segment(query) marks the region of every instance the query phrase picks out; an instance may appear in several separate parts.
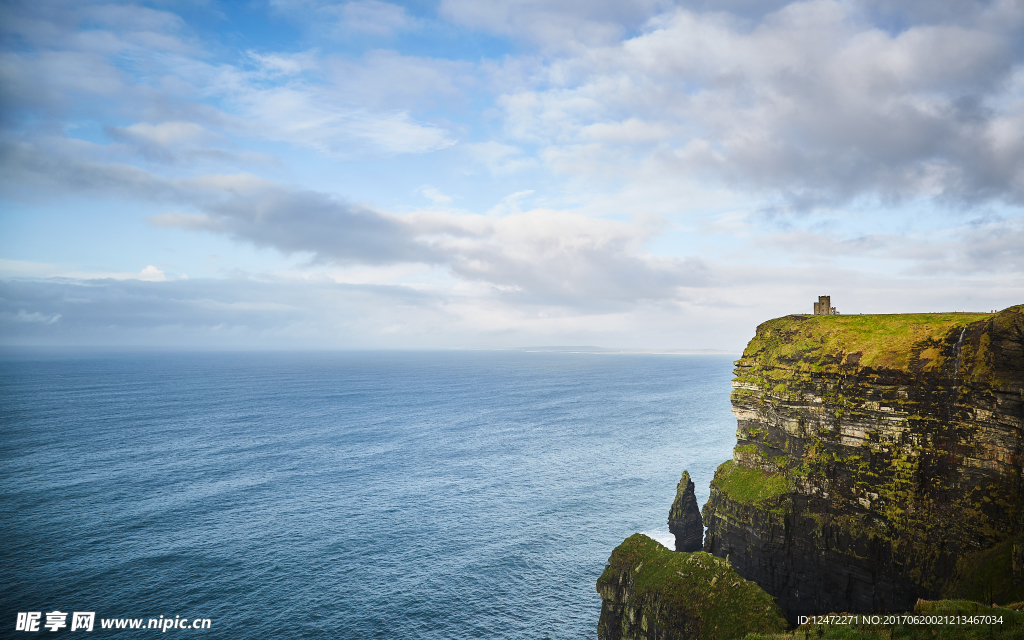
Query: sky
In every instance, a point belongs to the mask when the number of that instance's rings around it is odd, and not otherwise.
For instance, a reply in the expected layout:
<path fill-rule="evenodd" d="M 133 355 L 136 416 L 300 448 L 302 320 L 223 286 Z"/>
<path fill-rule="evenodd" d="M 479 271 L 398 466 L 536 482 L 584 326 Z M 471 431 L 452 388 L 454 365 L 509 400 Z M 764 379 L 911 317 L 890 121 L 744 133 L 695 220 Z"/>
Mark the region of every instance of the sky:
<path fill-rule="evenodd" d="M 991 311 L 1024 301 L 1024 0 L 679 1 L 665 0 L 353 0 L 156 0 L 148 2 L 4 0 L 0 13 L 0 346 L 135 347 L 185 349 L 496 349 L 544 345 L 583 345 L 637 349 L 742 349 L 761 321 L 810 310 L 818 295 L 829 295 L 840 313 Z"/>

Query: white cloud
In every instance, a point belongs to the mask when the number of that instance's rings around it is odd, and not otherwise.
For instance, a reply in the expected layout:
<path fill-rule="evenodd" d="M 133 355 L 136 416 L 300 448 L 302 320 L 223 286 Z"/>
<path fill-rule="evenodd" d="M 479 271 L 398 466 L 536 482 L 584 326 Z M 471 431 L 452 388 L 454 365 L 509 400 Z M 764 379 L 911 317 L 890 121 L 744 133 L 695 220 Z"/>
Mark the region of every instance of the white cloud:
<path fill-rule="evenodd" d="M 396 31 L 413 28 L 417 25 L 412 18 L 407 15 L 404 8 L 396 5 L 376 0 L 360 0 L 343 4 L 340 10 L 342 21 L 341 26 L 346 29 L 378 35 L 388 35 Z"/>
<path fill-rule="evenodd" d="M 1024 189 L 1024 74 L 1020 3 L 1008 0 L 978 3 L 841 1 L 703 2 L 540 0 L 441 1 L 437 18 L 417 18 L 398 5 L 372 1 L 278 0 L 274 20 L 286 20 L 302 34 L 290 43 L 247 41 L 248 54 L 231 54 L 174 14 L 125 4 L 29 3 L 3 8 L 5 38 L 20 45 L 0 54 L 3 130 L 0 145 L 0 183 L 27 226 L 41 206 L 78 201 L 76 229 L 87 228 L 101 201 L 130 205 L 154 227 L 140 233 L 130 216 L 94 223 L 102 232 L 151 243 L 144 262 L 118 262 L 108 269 L 7 260 L 0 321 L 22 339 L 82 335 L 114 340 L 158 330 L 186 341 L 235 339 L 251 346 L 267 335 L 291 344 L 341 344 L 339 336 L 390 346 L 544 343 L 563 339 L 622 345 L 649 335 L 656 346 L 736 348 L 753 320 L 804 308 L 809 294 L 832 291 L 844 310 L 938 310 L 977 301 L 980 309 L 1020 300 Z M 243 268 L 228 246 L 217 273 L 234 273 L 231 283 L 183 279 L 203 258 L 178 268 L 157 260 L 179 236 L 168 228 L 211 234 L 293 257 L 282 274 Z M 405 216 L 358 203 L 367 193 Z M 423 197 L 438 211 L 414 210 Z M 982 218 L 982 205 L 1000 213 Z"/>
<path fill-rule="evenodd" d="M 415 120 L 407 110 L 371 111 L 363 108 L 334 104 L 331 97 L 314 88 L 298 86 L 286 86 L 266 89 L 247 87 L 232 97 L 242 117 L 236 124 L 247 135 L 292 143 L 328 153 L 351 154 L 367 150 L 382 151 L 386 153 L 426 153 L 454 145 L 457 140 L 444 128 Z"/>
<path fill-rule="evenodd" d="M 122 128 L 114 129 L 122 135 L 138 140 L 164 146 L 174 146 L 192 143 L 203 142 L 213 137 L 209 131 L 200 125 L 189 122 L 167 122 L 159 124 L 138 123 Z"/>
<path fill-rule="evenodd" d="M 249 51 L 247 58 L 256 68 L 207 62 L 183 36 L 182 20 L 172 14 L 128 7 L 74 7 L 68 16 L 51 14 L 37 6 L 32 20 L 11 20 L 7 35 L 16 39 L 42 34 L 47 47 L 36 52 L 7 51 L 0 54 L 0 104 L 9 112 L 36 108 L 55 118 L 85 106 L 135 124 L 106 127 L 111 137 L 131 145 L 148 160 L 169 163 L 203 160 L 233 162 L 265 162 L 267 158 L 251 151 L 239 152 L 225 147 L 223 131 L 242 138 L 280 141 L 329 153 L 356 155 L 367 153 L 424 153 L 451 146 L 457 139 L 446 126 L 421 120 L 413 111 L 423 107 L 425 96 L 458 97 L 458 63 L 401 56 L 386 52 L 371 53 L 363 60 L 326 62 L 316 49 L 294 53 Z M 100 20 L 105 24 L 120 25 L 125 31 L 111 32 L 78 28 L 82 20 Z M 355 2 L 351 11 L 384 15 L 389 4 Z M 150 42 L 159 37 L 166 41 L 158 46 Z"/>
<path fill-rule="evenodd" d="M 358 36 L 389 37 L 401 32 L 421 28 L 422 21 L 408 14 L 403 6 L 377 0 L 353 0 L 346 2 L 338 2 L 334 0 L 271 0 L 270 5 L 278 12 L 296 24 L 301 25 L 311 33 L 321 37 L 332 38 Z"/>
<path fill-rule="evenodd" d="M 523 201 L 536 192 L 532 190 L 524 190 L 507 195 L 502 200 L 487 211 L 487 215 L 491 217 L 499 217 L 514 213 L 521 213 Z"/>
<path fill-rule="evenodd" d="M 261 54 L 251 50 L 248 55 L 258 63 L 262 74 L 269 77 L 280 75 L 289 76 L 294 76 L 310 70 L 314 70 L 319 66 L 314 53 L 310 51 L 292 54 Z"/>
<path fill-rule="evenodd" d="M 126 5 L 105 4 L 79 7 L 77 12 L 88 21 L 117 29 L 122 32 L 158 34 L 162 32 L 181 30 L 186 24 L 183 19 L 172 13 L 138 6 Z"/>
<path fill-rule="evenodd" d="M 644 255 L 642 244 L 661 229 L 659 221 L 652 219 L 628 223 L 596 219 L 563 211 L 537 209 L 519 212 L 517 202 L 529 193 L 513 194 L 499 217 L 438 212 L 418 212 L 399 217 L 335 200 L 322 194 L 271 188 L 209 204 L 203 216 L 168 214 L 152 219 L 154 223 L 223 233 L 258 246 L 270 246 L 287 253 L 308 252 L 320 260 L 344 264 L 388 264 L 417 263 L 445 265 L 457 278 L 532 297 L 559 298 L 572 305 L 600 305 L 622 300 L 672 297 L 675 287 L 708 285 L 708 275 L 700 260 L 657 258 Z"/>
<path fill-rule="evenodd" d="M 630 30 L 638 27 L 655 14 L 672 6 L 673 2 L 666 0 L 493 0 L 485 3 L 472 0 L 441 0 L 437 12 L 454 23 L 536 43 L 547 49 L 558 51 L 581 46 L 606 44 L 619 38 Z"/>
<path fill-rule="evenodd" d="M 243 150 L 236 150 L 226 137 L 198 124 L 190 122 L 164 122 L 159 124 L 137 123 L 124 127 L 105 127 L 104 132 L 118 143 L 110 146 L 111 152 L 124 147 L 129 151 L 126 157 L 137 155 L 151 162 L 166 164 L 207 164 L 226 163 L 236 165 L 266 165 L 275 163 L 274 159 L 264 154 Z"/>
<path fill-rule="evenodd" d="M 192 214 L 181 212 L 168 212 L 160 214 L 152 215 L 147 220 L 156 227 L 179 228 L 193 230 L 208 230 L 221 228 L 221 225 L 217 221 L 206 214 Z"/>
<path fill-rule="evenodd" d="M 165 273 L 153 265 L 149 265 L 141 270 L 137 276 L 138 279 L 148 281 L 159 282 L 167 279 Z"/>
<path fill-rule="evenodd" d="M 546 146 L 542 154 L 558 171 L 604 179 L 606 171 L 626 147 L 647 146 L 651 158 L 660 158 L 685 179 L 706 180 L 788 197 L 793 206 L 811 206 L 863 196 L 892 199 L 928 196 L 967 201 L 991 198 L 1024 204 L 1024 125 L 1024 96 L 1014 81 L 1022 68 L 1014 59 L 1015 32 L 976 25 L 919 25 L 894 34 L 873 27 L 852 4 L 819 0 L 790 4 L 754 25 L 723 15 L 676 10 L 651 22 L 646 32 L 614 46 L 592 47 L 548 64 L 545 87 L 518 89 L 499 98 L 509 137 Z"/>
<path fill-rule="evenodd" d="M 519 347 L 540 344 L 587 344 L 639 348 L 741 348 L 752 335 L 755 322 L 791 313 L 806 313 L 818 293 L 828 292 L 843 313 L 986 310 L 1020 302 L 1022 280 L 943 274 L 940 287 L 922 287 L 922 278 L 905 278 L 825 268 L 814 270 L 768 267 L 756 271 L 725 265 L 710 265 L 720 283 L 715 288 L 683 288 L 673 300 L 646 300 L 613 308 L 569 306 L 557 300 L 527 299 L 492 289 L 447 288 L 420 292 L 404 286 L 339 284 L 334 282 L 286 279 L 178 280 L 151 282 L 136 280 L 42 280 L 0 281 L 0 344 L 69 344 L 189 346 L 193 348 L 322 348 Z"/>
<path fill-rule="evenodd" d="M 417 189 L 417 192 L 421 194 L 428 199 L 437 204 L 449 204 L 453 201 L 452 197 L 445 194 L 439 190 L 428 185 L 426 185 Z"/>
<path fill-rule="evenodd" d="M 528 156 L 518 147 L 491 140 L 484 143 L 468 143 L 461 146 L 473 160 L 484 164 L 492 174 L 509 174 L 538 167 L 539 163 L 536 159 Z"/>
<path fill-rule="evenodd" d="M 61 318 L 61 314 L 56 314 L 46 315 L 38 312 L 28 313 L 23 309 L 19 309 L 16 314 L 11 314 L 7 311 L 2 313 L 15 323 L 38 323 L 47 325 L 55 323 Z"/>
<path fill-rule="evenodd" d="M 151 217 L 152 224 L 221 234 L 258 247 L 272 247 L 284 253 L 312 256 L 314 262 L 344 265 L 379 265 L 423 264 L 446 268 L 455 280 L 488 286 L 494 294 L 583 308 L 613 307 L 629 302 L 678 299 L 682 291 L 720 286 L 720 276 L 698 255 L 655 256 L 645 247 L 668 228 L 664 217 L 635 215 L 628 221 L 605 219 L 582 213 L 530 205 L 531 189 L 511 194 L 484 215 L 428 210 L 399 216 L 343 201 L 324 193 L 289 188 L 249 174 L 214 175 L 168 180 L 138 169 L 91 163 L 59 165 L 60 156 L 52 156 L 37 169 L 58 184 L 96 185 L 108 193 L 115 185 L 138 197 L 185 203 L 195 212 L 169 211 Z M 748 213 L 740 215 L 752 252 L 768 262 L 807 254 L 803 247 L 827 247 L 830 261 L 845 255 L 881 257 L 895 265 L 894 272 L 912 272 L 916 263 L 945 271 L 950 256 L 956 256 L 963 273 L 990 273 L 994 267 L 1015 273 L 1019 266 L 1013 259 L 988 260 L 985 256 L 1008 255 L 1019 230 L 1007 223 L 963 231 L 952 229 L 945 238 L 925 235 L 918 239 L 903 233 L 904 243 L 894 239 L 878 244 L 883 235 L 856 231 L 824 237 L 807 231 L 773 235 L 753 224 Z M 941 260 L 908 251 L 913 247 L 946 246 Z M 22 173 L 33 167 L 32 155 L 12 158 Z M 12 172 L 6 174 L 23 184 L 39 177 Z M 446 195 L 429 187 L 420 191 L 442 202 Z M 901 252 L 877 253 L 887 245 L 903 247 Z M 129 276 L 161 278 L 156 271 Z M 780 248 L 774 257 L 770 250 L 774 245 Z"/>
<path fill-rule="evenodd" d="M 106 271 L 102 270 L 84 271 L 53 264 L 0 259 L 0 278 L 62 278 L 80 280 L 95 280 L 100 279 L 123 280 L 138 280 L 152 282 L 161 282 L 176 278 L 181 279 L 187 279 L 187 275 L 181 274 L 170 277 L 162 270 L 153 265 L 149 265 L 137 272 Z"/>
<path fill-rule="evenodd" d="M 370 109 L 399 109 L 412 110 L 465 104 L 468 92 L 479 84 L 478 72 L 472 63 L 416 56 L 403 55 L 395 51 L 374 49 L 357 58 L 330 55 L 322 61 L 324 75 L 329 81 L 329 86 L 319 88 L 322 99 L 338 104 L 356 105 Z"/>
<path fill-rule="evenodd" d="M 609 143 L 655 143 L 673 138 L 679 131 L 679 125 L 663 122 L 650 122 L 641 120 L 637 118 L 628 118 L 619 122 L 599 122 L 583 126 L 580 132 L 580 138 Z"/>

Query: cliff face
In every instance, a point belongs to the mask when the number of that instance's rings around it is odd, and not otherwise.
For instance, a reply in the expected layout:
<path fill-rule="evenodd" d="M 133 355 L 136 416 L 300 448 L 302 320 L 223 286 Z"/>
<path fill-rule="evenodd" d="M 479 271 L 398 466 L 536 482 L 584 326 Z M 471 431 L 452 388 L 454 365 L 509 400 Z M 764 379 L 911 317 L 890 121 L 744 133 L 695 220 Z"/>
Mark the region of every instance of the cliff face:
<path fill-rule="evenodd" d="M 698 506 L 694 490 L 695 486 L 690 477 L 688 471 L 684 471 L 677 487 L 677 493 L 669 512 L 668 525 L 669 529 L 675 538 L 675 550 L 679 552 L 690 552 L 699 551 L 703 549 L 704 526 L 700 510 Z"/>
<path fill-rule="evenodd" d="M 750 632 L 769 633 L 782 631 L 787 626 L 780 609 L 759 586 L 741 577 L 725 561 L 702 552 L 677 554 L 642 534 L 634 534 L 615 549 L 597 584 L 597 590 L 602 598 L 602 608 L 598 626 L 598 640 L 726 640 L 743 637 Z"/>
<path fill-rule="evenodd" d="M 1020 457 L 1024 424 L 1024 308 L 1023 304 L 996 314 L 941 314 L 846 316 L 790 316 L 763 323 L 736 364 L 732 404 L 739 423 L 733 459 L 718 469 L 703 516 L 708 527 L 704 550 L 729 560 L 741 576 L 758 583 L 776 599 L 789 616 L 836 611 L 862 612 L 911 609 L 918 598 L 930 599 L 976 589 L 968 597 L 1009 598 L 1024 581 Z"/>

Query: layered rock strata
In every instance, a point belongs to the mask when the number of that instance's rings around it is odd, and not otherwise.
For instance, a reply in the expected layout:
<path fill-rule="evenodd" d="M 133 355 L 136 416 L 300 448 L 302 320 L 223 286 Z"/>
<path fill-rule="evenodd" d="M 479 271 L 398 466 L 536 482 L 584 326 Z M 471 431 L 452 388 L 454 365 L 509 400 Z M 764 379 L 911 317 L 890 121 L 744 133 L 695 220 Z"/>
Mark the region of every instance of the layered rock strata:
<path fill-rule="evenodd" d="M 695 486 L 690 477 L 688 471 L 684 471 L 677 487 L 675 499 L 670 509 L 668 520 L 668 528 L 675 538 L 675 550 L 679 552 L 691 552 L 703 550 L 704 526 L 702 516 L 694 491 Z"/>
<path fill-rule="evenodd" d="M 597 590 L 603 601 L 598 627 L 598 640 L 726 640 L 743 637 L 748 633 L 778 633 L 788 626 L 780 609 L 760 587 L 738 575 L 728 562 L 705 553 L 675 553 L 643 534 L 634 534 L 614 550 L 604 571 L 597 583 Z"/>
<path fill-rule="evenodd" d="M 789 316 L 763 323 L 736 364 L 731 403 L 739 424 L 733 459 L 718 468 L 702 518 L 708 527 L 704 550 L 729 561 L 740 575 L 759 584 L 776 599 L 789 616 L 836 611 L 864 612 L 912 609 L 917 599 L 952 595 L 966 584 L 980 585 L 992 599 L 1014 597 L 1024 583 L 1021 489 L 1021 452 L 1024 417 L 1024 308 L 1022 304 L 995 314 L 941 314 L 837 316 Z"/>

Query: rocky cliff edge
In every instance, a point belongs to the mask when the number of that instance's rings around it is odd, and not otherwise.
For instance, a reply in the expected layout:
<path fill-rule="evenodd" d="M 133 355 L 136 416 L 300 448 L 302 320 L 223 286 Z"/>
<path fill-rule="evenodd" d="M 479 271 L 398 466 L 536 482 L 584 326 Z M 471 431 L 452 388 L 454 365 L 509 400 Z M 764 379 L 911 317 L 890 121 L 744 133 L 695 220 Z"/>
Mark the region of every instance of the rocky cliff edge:
<path fill-rule="evenodd" d="M 702 518 L 708 527 L 704 550 L 729 561 L 741 576 L 757 583 L 778 600 L 788 617 L 833 611 L 868 612 L 911 610 L 918 598 L 963 597 L 986 602 L 1024 600 L 1024 543 L 1021 501 L 1021 450 L 1024 415 L 1024 304 L 993 314 L 924 314 L 784 317 L 761 324 L 736 365 L 731 404 L 739 424 L 733 458 L 718 468 Z"/>

